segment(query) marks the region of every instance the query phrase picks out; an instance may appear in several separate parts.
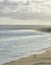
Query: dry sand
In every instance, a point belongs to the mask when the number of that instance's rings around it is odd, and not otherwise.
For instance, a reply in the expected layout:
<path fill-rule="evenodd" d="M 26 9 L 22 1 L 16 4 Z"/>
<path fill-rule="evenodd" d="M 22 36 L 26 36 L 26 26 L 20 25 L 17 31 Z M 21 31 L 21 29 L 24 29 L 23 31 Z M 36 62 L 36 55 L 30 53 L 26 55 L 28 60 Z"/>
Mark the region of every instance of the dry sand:
<path fill-rule="evenodd" d="M 35 58 L 35 55 L 30 56 L 28 57 L 22 58 L 16 61 L 14 61 L 4 64 L 5 65 L 51 65 L 51 50 L 50 50 L 45 53 L 41 54 L 37 54 Z"/>

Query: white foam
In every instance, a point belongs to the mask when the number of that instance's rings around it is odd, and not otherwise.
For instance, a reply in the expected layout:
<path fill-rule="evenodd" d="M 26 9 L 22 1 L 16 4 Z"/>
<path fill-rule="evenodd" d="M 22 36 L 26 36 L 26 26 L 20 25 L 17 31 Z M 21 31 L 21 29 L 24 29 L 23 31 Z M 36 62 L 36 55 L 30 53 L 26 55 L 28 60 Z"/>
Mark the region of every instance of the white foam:
<path fill-rule="evenodd" d="M 6 51 L 4 52 L 3 56 L 0 57 L 2 60 L 0 62 L 4 63 L 9 62 L 23 57 L 26 57 L 33 54 L 41 54 L 46 52 L 46 50 L 42 50 L 43 47 L 45 47 L 45 46 L 47 47 L 51 45 L 49 43 L 51 43 L 51 42 L 47 42 L 47 40 L 49 41 L 49 40 L 51 40 L 50 38 L 51 38 L 51 35 L 48 34 L 40 35 L 39 33 L 38 35 L 31 35 L 31 36 L 18 36 L 16 37 L 16 36 L 8 36 L 8 37 L 5 37 L 4 36 L 0 38 L 0 44 L 2 46 L 2 48 L 0 48 L 1 51 L 3 52 L 3 51 Z M 17 33 L 17 31 L 14 31 L 14 34 L 16 32 Z M 8 31 L 12 33 L 13 31 Z M 21 32 L 25 32 L 25 31 L 21 31 Z M 12 56 L 16 56 L 16 57 L 12 57 Z M 20 32 L 20 30 L 18 32 Z M 6 32 L 6 31 L 4 33 Z M 1 42 L 3 42 L 1 43 Z M 15 43 L 16 42 L 16 44 Z M 35 48 L 37 48 L 35 49 Z M 2 51 L 2 50 L 4 50 Z M 29 32 L 29 31 L 28 31 Z M 7 35 L 6 35 L 7 36 Z M 18 43 L 19 42 L 19 43 Z M 18 43 L 18 44 L 17 43 Z M 40 44 L 41 43 L 41 44 Z M 44 43 L 44 44 L 43 43 Z M 40 45 L 39 45 L 40 44 Z M 49 45 L 48 44 L 49 44 Z M 4 47 L 5 46 L 5 47 Z M 4 47 L 4 48 L 3 48 Z M 41 51 L 40 51 L 41 50 Z M 17 53 L 18 52 L 18 53 Z M 2 54 L 2 53 L 1 53 Z M 4 54 L 5 54 L 5 55 Z"/>
<path fill-rule="evenodd" d="M 33 30 L 7 30 L 9 31 L 6 30 L 4 31 L 0 31 L 0 33 L 14 33 L 23 32 L 21 33 L 26 32 L 36 32 Z"/>

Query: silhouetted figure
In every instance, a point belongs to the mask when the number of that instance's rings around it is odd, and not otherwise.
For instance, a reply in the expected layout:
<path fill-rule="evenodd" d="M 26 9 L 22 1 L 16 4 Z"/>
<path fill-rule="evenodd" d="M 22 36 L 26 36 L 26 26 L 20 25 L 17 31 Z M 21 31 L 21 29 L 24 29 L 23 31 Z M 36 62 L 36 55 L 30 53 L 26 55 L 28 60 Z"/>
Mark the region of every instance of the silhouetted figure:
<path fill-rule="evenodd" d="M 36 59 L 36 54 L 34 56 Z"/>
<path fill-rule="evenodd" d="M 45 51 L 48 52 L 48 50 Z"/>

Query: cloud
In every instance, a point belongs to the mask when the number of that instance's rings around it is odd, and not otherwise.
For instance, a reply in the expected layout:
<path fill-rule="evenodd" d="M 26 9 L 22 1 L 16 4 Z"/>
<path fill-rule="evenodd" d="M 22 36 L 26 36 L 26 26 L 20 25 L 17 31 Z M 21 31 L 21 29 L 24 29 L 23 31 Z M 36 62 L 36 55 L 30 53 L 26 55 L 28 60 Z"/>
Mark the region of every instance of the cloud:
<path fill-rule="evenodd" d="M 7 2 L 7 3 L 0 3 L 0 17 L 11 17 L 11 18 L 15 18 L 15 19 L 25 19 L 26 21 L 27 19 L 42 19 L 43 20 L 44 19 L 44 20 L 51 20 L 51 0 L 30 0 L 30 1 L 28 1 L 29 0 L 23 1 L 23 0 L 22 1 L 20 0 L 15 3 L 14 1 L 16 1 L 16 0 L 13 0 L 13 2 L 12 3 L 9 3 Z M 14 3 L 13 2 L 14 2 Z"/>

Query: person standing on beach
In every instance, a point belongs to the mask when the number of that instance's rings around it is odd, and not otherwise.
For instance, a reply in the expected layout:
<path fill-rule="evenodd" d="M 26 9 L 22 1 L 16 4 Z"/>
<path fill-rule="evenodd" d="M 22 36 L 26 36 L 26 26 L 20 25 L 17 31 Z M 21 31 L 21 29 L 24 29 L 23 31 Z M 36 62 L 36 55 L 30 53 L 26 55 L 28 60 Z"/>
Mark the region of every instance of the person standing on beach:
<path fill-rule="evenodd" d="M 34 56 L 36 59 L 36 54 Z"/>

